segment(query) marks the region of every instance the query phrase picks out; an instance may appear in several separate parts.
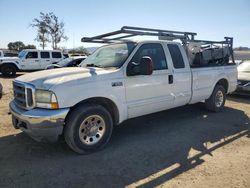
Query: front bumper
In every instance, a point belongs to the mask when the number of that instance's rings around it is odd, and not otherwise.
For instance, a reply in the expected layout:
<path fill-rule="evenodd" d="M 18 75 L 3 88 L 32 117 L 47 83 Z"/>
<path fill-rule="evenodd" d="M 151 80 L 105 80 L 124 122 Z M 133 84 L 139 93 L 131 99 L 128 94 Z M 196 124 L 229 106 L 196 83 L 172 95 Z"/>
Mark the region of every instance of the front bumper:
<path fill-rule="evenodd" d="M 12 122 L 14 127 L 21 130 L 26 133 L 34 139 L 38 141 L 48 141 L 53 142 L 57 141 L 59 136 L 62 134 L 63 130 L 64 121 L 69 111 L 69 108 L 60 109 L 56 110 L 43 109 L 35 108 L 31 110 L 24 110 L 17 106 L 14 101 L 12 101 L 9 106 L 10 106 L 10 110 L 12 115 Z"/>

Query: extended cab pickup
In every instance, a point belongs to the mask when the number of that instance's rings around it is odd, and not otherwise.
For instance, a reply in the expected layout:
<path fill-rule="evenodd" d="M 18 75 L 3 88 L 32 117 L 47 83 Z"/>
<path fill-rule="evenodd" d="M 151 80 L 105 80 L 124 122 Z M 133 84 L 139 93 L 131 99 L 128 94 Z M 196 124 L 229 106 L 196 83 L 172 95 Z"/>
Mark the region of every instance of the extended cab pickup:
<path fill-rule="evenodd" d="M 40 70 L 44 69 L 50 64 L 54 62 L 57 62 L 64 58 L 63 54 L 61 51 L 57 50 L 43 50 L 29 49 L 25 49 L 27 50 L 23 50 L 19 53 L 19 57 L 6 57 L 0 58 L 0 71 L 5 77 L 15 76 L 17 71 L 23 71 Z"/>
<path fill-rule="evenodd" d="M 56 141 L 61 134 L 71 149 L 79 153 L 89 153 L 101 148 L 108 142 L 112 134 L 113 126 L 119 124 L 128 119 L 176 107 L 204 101 L 207 109 L 216 112 L 223 109 L 227 93 L 231 93 L 236 89 L 237 77 L 237 72 L 235 64 L 229 64 L 228 51 L 223 48 L 213 48 L 211 53 L 214 58 L 210 59 L 206 50 L 197 52 L 197 47 L 188 38 L 183 46 L 177 42 L 161 40 L 134 42 L 124 41 L 116 43 L 110 39 L 98 39 L 98 41 L 112 43 L 98 49 L 83 62 L 80 67 L 55 69 L 26 74 L 17 78 L 13 81 L 14 93 L 14 99 L 10 104 L 14 127 L 19 128 L 38 141 L 45 140 Z M 83 38 L 82 40 L 88 42 L 96 42 L 95 38 Z M 186 49 L 187 43 L 192 44 L 190 50 Z M 232 45 L 228 38 L 225 43 Z M 194 62 L 189 63 L 189 59 Z M 220 52 L 224 53 L 218 56 Z M 145 33 L 149 33 L 148 29 Z"/>

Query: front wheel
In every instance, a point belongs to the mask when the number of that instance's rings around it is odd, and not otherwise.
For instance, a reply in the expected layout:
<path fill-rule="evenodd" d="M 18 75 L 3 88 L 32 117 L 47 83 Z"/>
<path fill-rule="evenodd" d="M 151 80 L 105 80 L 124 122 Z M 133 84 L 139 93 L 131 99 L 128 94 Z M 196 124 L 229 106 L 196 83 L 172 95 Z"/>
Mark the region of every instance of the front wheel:
<path fill-rule="evenodd" d="M 14 77 L 16 74 L 16 67 L 12 65 L 3 65 L 1 69 L 1 71 L 3 75 L 3 76 L 8 77 Z"/>
<path fill-rule="evenodd" d="M 208 98 L 205 102 L 205 105 L 207 109 L 214 112 L 218 112 L 222 110 L 224 107 L 225 102 L 226 98 L 226 92 L 224 87 L 220 85 L 216 85 L 212 94 L 209 99 Z"/>
<path fill-rule="evenodd" d="M 103 147 L 107 144 L 111 136 L 113 128 L 113 122 L 110 114 L 103 106 L 97 105 L 86 104 L 73 110 L 70 114 L 66 121 L 64 133 L 65 140 L 69 147 L 74 151 L 80 154 L 85 154 L 97 151 Z"/>

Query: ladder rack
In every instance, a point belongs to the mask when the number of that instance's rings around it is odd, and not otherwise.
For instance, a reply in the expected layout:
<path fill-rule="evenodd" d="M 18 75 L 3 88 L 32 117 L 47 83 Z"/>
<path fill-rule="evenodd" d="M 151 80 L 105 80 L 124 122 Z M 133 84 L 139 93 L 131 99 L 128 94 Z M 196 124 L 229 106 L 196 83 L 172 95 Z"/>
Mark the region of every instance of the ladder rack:
<path fill-rule="evenodd" d="M 188 43 L 193 42 L 201 43 L 204 45 L 210 45 L 212 46 L 217 44 L 221 45 L 222 48 L 226 46 L 228 46 L 230 50 L 230 54 L 234 63 L 233 48 L 233 38 L 229 37 L 224 37 L 225 41 L 216 41 L 200 40 L 196 40 L 195 37 L 198 33 L 191 32 L 187 32 L 175 31 L 167 30 L 155 29 L 138 27 L 124 26 L 119 30 L 118 30 L 100 35 L 99 35 L 92 37 L 83 37 L 80 42 L 97 43 L 109 43 L 126 42 L 130 42 L 132 41 L 127 39 L 135 36 L 156 36 L 161 40 L 175 40 L 180 39 L 184 47 L 186 47 Z"/>
<path fill-rule="evenodd" d="M 194 36 L 198 34 L 191 32 L 172 31 L 168 30 L 153 29 L 147 28 L 133 27 L 129 26 L 124 26 L 119 30 L 112 32 L 92 37 L 84 37 L 80 40 L 83 42 L 100 43 L 109 43 L 120 42 L 129 41 L 125 39 L 127 38 L 137 36 L 157 36 L 163 38 L 163 37 L 168 39 L 169 40 L 174 40 L 179 39 L 184 43 L 189 40 L 194 40 Z M 118 35 L 123 35 L 121 36 Z"/>

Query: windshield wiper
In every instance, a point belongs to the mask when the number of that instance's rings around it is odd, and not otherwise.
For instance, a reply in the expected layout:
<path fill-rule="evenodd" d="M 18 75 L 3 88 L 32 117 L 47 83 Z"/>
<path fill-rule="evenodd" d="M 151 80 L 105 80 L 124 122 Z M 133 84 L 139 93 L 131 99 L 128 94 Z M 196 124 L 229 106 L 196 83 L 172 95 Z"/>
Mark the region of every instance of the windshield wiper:
<path fill-rule="evenodd" d="M 92 67 L 105 68 L 103 66 L 94 64 L 86 64 L 86 67 Z"/>

